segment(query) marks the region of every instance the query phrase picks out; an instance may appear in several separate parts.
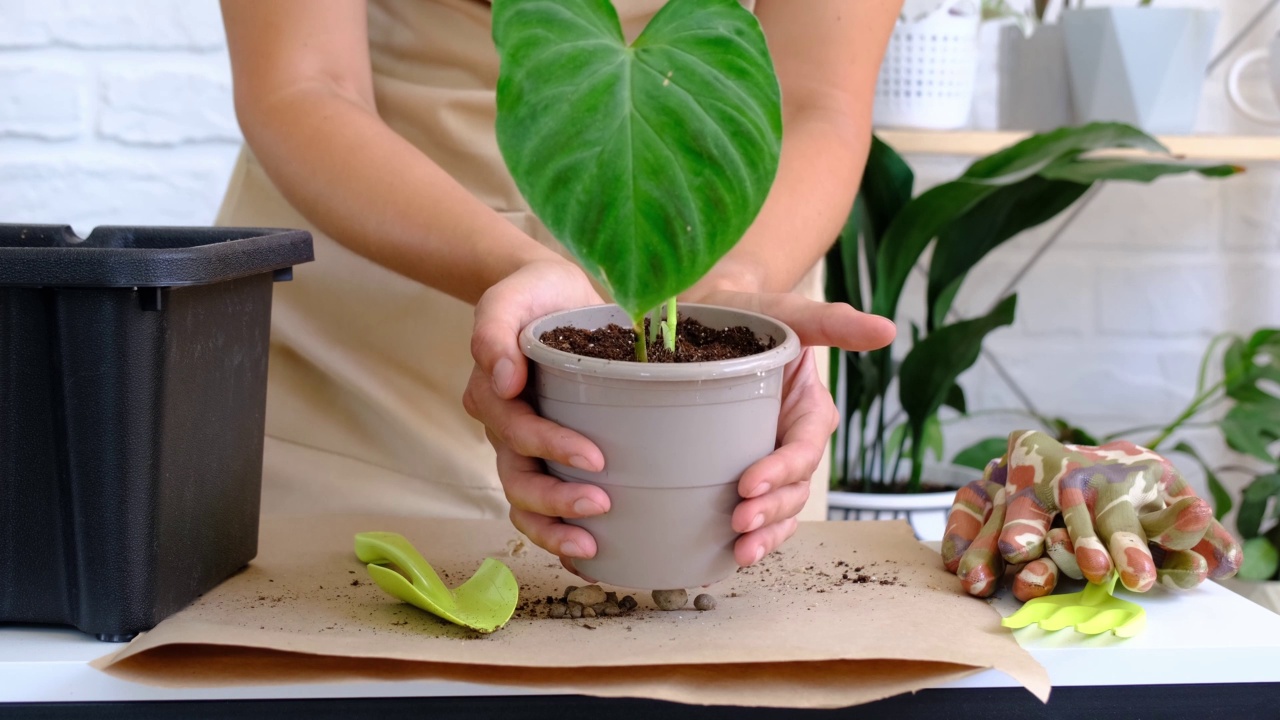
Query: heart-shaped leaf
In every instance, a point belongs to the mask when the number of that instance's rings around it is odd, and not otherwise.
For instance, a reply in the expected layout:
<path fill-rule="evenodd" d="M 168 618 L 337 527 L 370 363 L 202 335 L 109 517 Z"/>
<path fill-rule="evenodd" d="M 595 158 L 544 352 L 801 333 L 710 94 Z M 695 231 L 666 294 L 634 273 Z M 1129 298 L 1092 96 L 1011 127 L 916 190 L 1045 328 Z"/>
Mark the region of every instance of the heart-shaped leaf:
<path fill-rule="evenodd" d="M 952 460 L 953 464 L 980 470 L 984 470 L 991 461 L 1004 455 L 1007 451 L 1008 441 L 1007 437 L 991 437 L 979 441 L 965 448 L 956 454 Z"/>
<path fill-rule="evenodd" d="M 501 63 L 497 91 L 497 139 L 506 164 L 526 201 L 549 230 L 635 320 L 698 281 L 740 238 L 760 211 L 776 173 L 781 143 L 780 91 L 763 33 L 755 17 L 735 0 L 674 0 L 663 7 L 634 42 L 626 44 L 616 11 L 608 0 L 493 0 L 493 35 Z"/>
<path fill-rule="evenodd" d="M 1242 548 L 1244 557 L 1243 562 L 1237 574 L 1240 579 L 1252 581 L 1264 581 L 1272 579 L 1280 567 L 1280 552 L 1266 537 L 1255 537 L 1245 541 Z"/>

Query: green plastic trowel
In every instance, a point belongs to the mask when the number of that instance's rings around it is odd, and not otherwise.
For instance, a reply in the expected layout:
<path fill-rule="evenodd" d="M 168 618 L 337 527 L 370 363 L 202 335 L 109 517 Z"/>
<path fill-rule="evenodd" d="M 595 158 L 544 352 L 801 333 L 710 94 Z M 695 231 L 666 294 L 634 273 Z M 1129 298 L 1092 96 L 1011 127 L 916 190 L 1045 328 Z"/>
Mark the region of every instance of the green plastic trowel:
<path fill-rule="evenodd" d="M 1082 592 L 1046 596 L 1027 601 L 1017 612 L 1002 620 L 1002 626 L 1016 629 L 1036 624 L 1045 631 L 1055 631 L 1070 627 L 1083 634 L 1095 635 L 1110 631 L 1118 637 L 1127 638 L 1139 634 L 1146 626 L 1145 610 L 1137 604 L 1116 598 L 1112 595 L 1118 576 L 1114 571 L 1104 583 L 1089 583 Z"/>
<path fill-rule="evenodd" d="M 484 633 L 490 633 L 504 625 L 513 615 L 519 595 L 518 582 L 509 568 L 494 558 L 486 558 L 474 576 L 455 589 L 450 590 L 416 549 L 400 534 L 388 532 L 366 532 L 355 535 L 355 552 L 360 561 L 367 563 L 368 572 L 377 585 L 392 596 L 453 623 Z"/>

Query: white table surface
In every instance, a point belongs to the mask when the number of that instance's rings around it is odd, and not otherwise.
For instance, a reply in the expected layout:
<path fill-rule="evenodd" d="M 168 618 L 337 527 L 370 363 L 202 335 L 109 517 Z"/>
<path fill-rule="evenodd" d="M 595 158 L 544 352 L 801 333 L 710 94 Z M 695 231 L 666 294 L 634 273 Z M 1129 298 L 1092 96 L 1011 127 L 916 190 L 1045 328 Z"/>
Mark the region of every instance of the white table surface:
<path fill-rule="evenodd" d="M 1212 582 L 1194 590 L 1176 595 L 1159 589 L 1142 596 L 1125 595 L 1147 608 L 1147 629 L 1134 639 L 1119 639 L 1109 634 L 1090 637 L 1067 630 L 1049 634 L 1033 626 L 1016 631 L 1015 636 L 1048 671 L 1054 687 L 1073 686 L 1280 682 L 1280 616 Z M 157 688 L 119 680 L 89 667 L 89 661 L 119 649 L 72 630 L 25 627 L 0 627 L 0 702 L 23 702 L 271 699 L 466 696 L 534 694 L 528 689 L 429 681 L 335 683 L 196 689 Z M 1001 672 L 988 670 L 942 687 L 952 688 L 1005 687 L 1017 685 Z M 992 602 L 1002 614 L 1010 614 L 1019 604 L 1007 595 Z"/>

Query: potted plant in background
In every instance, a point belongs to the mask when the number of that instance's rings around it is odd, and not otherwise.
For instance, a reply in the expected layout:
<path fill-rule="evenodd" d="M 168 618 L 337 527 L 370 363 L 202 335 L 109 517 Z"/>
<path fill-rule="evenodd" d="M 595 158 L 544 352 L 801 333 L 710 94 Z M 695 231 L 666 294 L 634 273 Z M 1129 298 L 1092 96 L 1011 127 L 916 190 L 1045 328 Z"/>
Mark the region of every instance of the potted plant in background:
<path fill-rule="evenodd" d="M 730 515 L 739 500 L 736 483 L 747 466 L 774 451 L 784 366 L 801 352 L 796 334 L 772 318 L 733 309 L 676 304 L 675 296 L 695 284 L 741 237 L 762 206 L 778 167 L 782 132 L 780 89 L 758 20 L 735 0 L 684 0 L 665 5 L 629 46 L 614 9 L 607 0 L 536 3 L 494 0 L 493 33 L 502 66 L 497 88 L 497 139 L 506 164 L 531 209 L 616 304 L 557 313 L 532 322 L 520 336 L 532 364 L 531 389 L 538 413 L 593 440 L 606 458 L 606 469 L 596 473 L 548 462 L 548 472 L 561 479 L 598 484 L 610 494 L 611 510 L 603 516 L 575 521 L 593 533 L 599 549 L 594 559 L 576 562 L 580 571 L 604 583 L 646 589 L 690 588 L 718 581 L 736 571 Z M 755 354 L 719 361 L 659 364 L 651 355 L 674 351 L 678 333 L 694 320 L 713 328 L 739 327 L 764 345 Z M 612 329 L 628 347 L 618 360 L 589 357 L 586 350 L 552 347 L 556 335 Z"/>
<path fill-rule="evenodd" d="M 1083 0 L 1068 4 L 1060 15 L 1077 122 L 1116 121 L 1130 123 L 1150 133 L 1185 134 L 1193 131 L 1219 14 L 1216 10 L 1180 7 L 1151 7 L 1151 0 L 1141 0 L 1134 6 L 1083 7 Z"/>
<path fill-rule="evenodd" d="M 875 93 L 873 121 L 876 126 L 933 129 L 951 129 L 963 127 L 969 120 L 974 93 L 978 54 L 978 34 L 981 15 L 976 0 L 909 0 L 905 5 L 888 44 L 881 64 Z"/>
<path fill-rule="evenodd" d="M 1041 132 L 1076 123 L 1072 99 L 1062 26 L 1046 21 L 1050 8 L 1050 0 L 1033 0 L 1030 10 L 1020 10 L 1011 6 L 1008 0 L 984 0 L 984 15 L 988 20 L 1012 19 L 1014 24 L 1000 28 L 998 58 L 999 81 L 998 104 L 998 126 L 1003 129 L 1026 130 Z"/>
<path fill-rule="evenodd" d="M 832 362 L 832 384 L 843 419 L 834 443 L 829 517 L 856 518 L 907 517 L 923 539 L 940 539 L 955 488 L 973 474 L 960 470 L 928 469 L 926 451 L 943 458 L 939 413 L 945 406 L 964 414 L 966 401 L 957 380 L 976 360 L 986 335 L 1014 320 L 1016 296 L 1003 297 L 985 316 L 954 321 L 952 304 L 970 269 L 1007 240 L 1056 216 L 1082 196 L 1096 182 L 1111 180 L 1147 182 L 1166 175 L 1193 172 L 1210 177 L 1229 176 L 1240 169 L 1229 165 L 1198 165 L 1174 161 L 1160 142 L 1130 125 L 1098 123 L 1035 135 L 972 164 L 960 177 L 913 196 L 914 177 L 906 162 L 882 141 L 874 139 L 857 200 L 843 233 L 828 255 L 827 298 L 886 316 L 909 328 L 892 347 L 868 353 L 834 352 Z M 919 266 L 926 276 L 925 318 L 904 318 L 899 306 L 909 274 Z M 1091 153 L 1111 149 L 1140 149 L 1156 157 L 1099 157 Z M 940 481 L 949 487 L 927 488 L 926 477 Z"/>

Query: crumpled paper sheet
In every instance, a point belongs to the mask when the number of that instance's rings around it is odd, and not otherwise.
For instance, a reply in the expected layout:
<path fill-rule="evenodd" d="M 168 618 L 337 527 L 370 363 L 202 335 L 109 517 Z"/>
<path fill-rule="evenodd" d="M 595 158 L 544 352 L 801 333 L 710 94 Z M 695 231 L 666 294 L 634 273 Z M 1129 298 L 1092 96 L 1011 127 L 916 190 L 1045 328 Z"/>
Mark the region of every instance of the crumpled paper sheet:
<path fill-rule="evenodd" d="M 715 610 L 657 611 L 647 593 L 633 593 L 641 606 L 629 615 L 576 620 L 545 618 L 546 598 L 585 582 L 565 572 L 554 558 L 523 540 L 506 521 L 331 516 L 264 520 L 258 559 L 237 575 L 118 651 L 95 662 L 97 668 L 137 682 L 170 686 L 207 686 L 391 679 L 438 679 L 606 697 L 646 697 L 694 704 L 787 707 L 844 707 L 939 685 L 990 667 L 1008 674 L 1044 701 L 1051 689 L 1046 671 L 999 625 L 1000 615 L 983 601 L 963 595 L 958 579 L 944 570 L 937 554 L 918 543 L 904 521 L 802 523 L 795 537 L 761 563 L 705 590 L 719 599 Z M 461 583 L 490 555 L 509 564 L 521 585 L 521 603 L 509 624 L 488 636 L 454 626 L 382 593 L 353 554 L 354 534 L 370 530 L 402 532 L 453 587 Z"/>

